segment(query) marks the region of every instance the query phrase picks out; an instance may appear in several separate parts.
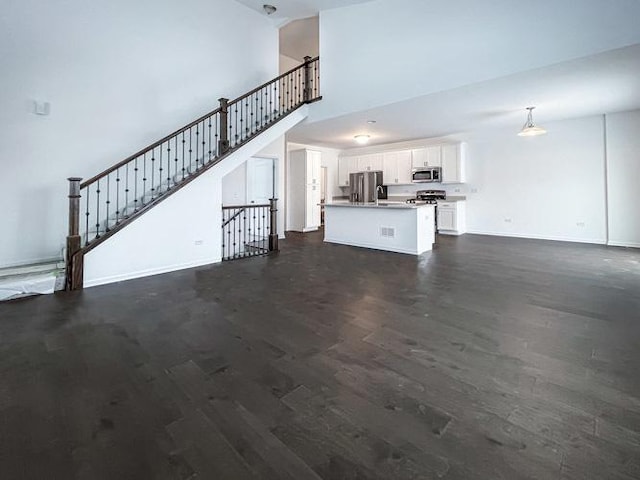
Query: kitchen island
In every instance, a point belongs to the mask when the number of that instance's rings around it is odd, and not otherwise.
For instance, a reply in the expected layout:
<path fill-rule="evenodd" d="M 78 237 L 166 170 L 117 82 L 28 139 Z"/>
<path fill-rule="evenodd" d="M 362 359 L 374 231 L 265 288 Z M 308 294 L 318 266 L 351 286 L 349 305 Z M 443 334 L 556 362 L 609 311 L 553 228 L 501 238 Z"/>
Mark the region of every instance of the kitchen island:
<path fill-rule="evenodd" d="M 435 212 L 434 205 L 423 204 L 387 203 L 383 202 L 366 204 L 342 202 L 325 204 L 325 242 L 342 244 L 415 255 L 421 254 L 432 249 L 435 238 L 434 216 Z"/>

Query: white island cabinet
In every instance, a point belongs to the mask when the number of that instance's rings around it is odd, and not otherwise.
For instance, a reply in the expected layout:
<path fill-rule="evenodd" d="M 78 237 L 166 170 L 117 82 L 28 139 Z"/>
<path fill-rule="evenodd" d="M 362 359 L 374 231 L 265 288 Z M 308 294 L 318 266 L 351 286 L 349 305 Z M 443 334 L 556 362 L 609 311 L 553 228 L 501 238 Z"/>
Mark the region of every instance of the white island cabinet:
<path fill-rule="evenodd" d="M 421 254 L 432 249 L 435 240 L 434 215 L 434 205 L 382 204 L 364 204 L 334 203 L 325 205 L 325 242 L 355 246 L 415 255 Z"/>

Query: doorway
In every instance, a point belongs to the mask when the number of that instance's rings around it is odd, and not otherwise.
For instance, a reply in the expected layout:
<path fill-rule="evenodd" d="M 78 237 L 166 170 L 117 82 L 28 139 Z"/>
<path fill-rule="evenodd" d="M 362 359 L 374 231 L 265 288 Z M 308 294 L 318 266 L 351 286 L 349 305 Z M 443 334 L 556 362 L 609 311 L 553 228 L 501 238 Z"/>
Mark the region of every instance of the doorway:
<path fill-rule="evenodd" d="M 276 188 L 275 179 L 275 162 L 273 158 L 253 157 L 247 160 L 246 169 L 247 174 L 246 181 L 246 204 L 260 204 L 265 205 L 270 203 L 270 199 L 275 197 Z"/>

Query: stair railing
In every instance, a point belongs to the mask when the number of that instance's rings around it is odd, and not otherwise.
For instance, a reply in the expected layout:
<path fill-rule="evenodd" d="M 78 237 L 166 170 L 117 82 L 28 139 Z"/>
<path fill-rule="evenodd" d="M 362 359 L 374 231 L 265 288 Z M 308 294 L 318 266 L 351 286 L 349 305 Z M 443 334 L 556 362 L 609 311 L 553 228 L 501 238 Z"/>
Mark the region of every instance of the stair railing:
<path fill-rule="evenodd" d="M 277 199 L 272 198 L 269 204 L 253 204 L 222 207 L 222 260 L 231 260 L 267 254 L 278 250 L 277 215 Z"/>
<path fill-rule="evenodd" d="M 265 130 L 303 105 L 321 99 L 319 81 L 319 58 L 306 57 L 303 64 L 231 101 L 225 98 L 219 99 L 219 107 L 86 181 L 76 177 L 69 178 L 69 234 L 67 238 L 67 290 L 82 288 L 83 256 L 139 216 L 216 164 Z"/>

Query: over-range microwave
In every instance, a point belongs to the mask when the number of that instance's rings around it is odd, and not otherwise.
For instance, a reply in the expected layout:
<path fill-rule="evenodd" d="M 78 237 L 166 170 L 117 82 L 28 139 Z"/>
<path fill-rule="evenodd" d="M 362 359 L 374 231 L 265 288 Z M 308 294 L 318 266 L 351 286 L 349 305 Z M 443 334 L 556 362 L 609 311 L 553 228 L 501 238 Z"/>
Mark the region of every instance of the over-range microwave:
<path fill-rule="evenodd" d="M 424 167 L 422 168 L 417 168 L 412 170 L 412 183 L 420 183 L 441 182 L 441 167 Z"/>

